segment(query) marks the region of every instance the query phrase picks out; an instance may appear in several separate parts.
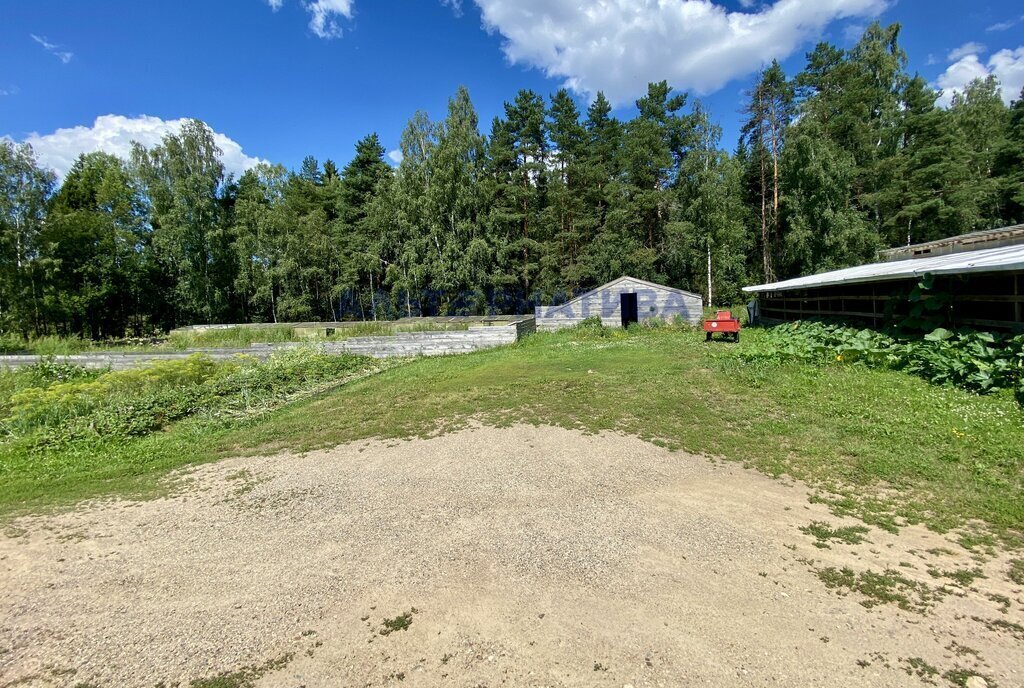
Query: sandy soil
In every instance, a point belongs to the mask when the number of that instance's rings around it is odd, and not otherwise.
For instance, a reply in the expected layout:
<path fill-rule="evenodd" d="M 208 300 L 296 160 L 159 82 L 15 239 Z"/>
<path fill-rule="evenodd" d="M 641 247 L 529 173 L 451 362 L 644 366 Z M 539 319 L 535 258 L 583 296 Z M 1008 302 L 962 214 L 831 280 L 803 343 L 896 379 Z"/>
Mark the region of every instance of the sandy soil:
<path fill-rule="evenodd" d="M 505 429 L 478 428 L 429 440 L 360 443 L 307 454 L 233 459 L 187 473 L 185 486 L 164 500 L 86 504 L 70 513 L 20 519 L 0 539 L 0 686 L 171 686 L 239 670 L 259 686 L 873 686 L 951 685 L 974 672 L 988 677 L 988 685 L 1024 686 L 1023 592 L 1006 578 L 1007 557 L 999 554 L 980 563 L 946 537 L 911 527 L 895 536 L 873 528 L 863 544 L 820 547 L 799 529 L 814 520 L 850 526 L 809 500 L 807 489 L 729 464 L 669 451 L 619 435 L 587 436 L 561 429 L 520 427 Z M 829 566 L 881 572 L 889 567 L 933 590 L 947 586 L 925 613 L 900 610 L 894 603 L 863 607 L 864 595 L 826 588 L 815 571 Z M 926 571 L 968 569 L 977 566 L 988 576 L 960 586 Z M 409 628 L 382 635 L 383 621 L 409 613 Z"/>

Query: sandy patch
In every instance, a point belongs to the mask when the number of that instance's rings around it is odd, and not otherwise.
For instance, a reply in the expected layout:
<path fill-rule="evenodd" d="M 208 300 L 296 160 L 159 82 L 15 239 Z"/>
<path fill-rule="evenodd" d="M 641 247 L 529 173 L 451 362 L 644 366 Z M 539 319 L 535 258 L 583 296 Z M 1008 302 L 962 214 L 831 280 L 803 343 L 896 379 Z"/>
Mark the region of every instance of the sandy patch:
<path fill-rule="evenodd" d="M 1024 670 L 1023 591 L 1007 580 L 1004 554 L 978 562 L 947 538 L 913 527 L 896 536 L 872 528 L 865 543 L 821 548 L 799 528 L 815 521 L 852 526 L 808 501 L 807 489 L 729 464 L 669 451 L 620 435 L 589 436 L 556 428 L 517 427 L 509 429 L 477 428 L 428 440 L 360 443 L 299 455 L 232 459 L 192 471 L 187 488 L 160 501 L 89 503 L 70 513 L 21 519 L 0 542 L 0 685 L 187 686 L 190 681 L 290 657 L 261 673 L 258 686 L 625 686 L 882 686 L 951 685 L 957 671 L 986 675 L 1000 686 L 1022 685 Z M 934 594 L 923 614 L 888 603 L 865 608 L 863 594 L 827 588 L 815 571 L 846 566 L 858 572 L 892 569 Z M 977 568 L 987 577 L 961 584 L 927 573 Z M 382 636 L 382 623 L 407 613 L 412 625 Z"/>

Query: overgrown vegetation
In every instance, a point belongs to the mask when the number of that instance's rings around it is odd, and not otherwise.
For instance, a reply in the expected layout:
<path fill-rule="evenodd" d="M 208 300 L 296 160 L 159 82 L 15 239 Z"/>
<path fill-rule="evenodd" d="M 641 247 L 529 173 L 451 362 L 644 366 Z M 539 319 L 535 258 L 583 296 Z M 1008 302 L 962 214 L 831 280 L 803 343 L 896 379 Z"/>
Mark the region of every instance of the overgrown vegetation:
<path fill-rule="evenodd" d="M 798 321 L 770 328 L 757 346 L 743 348 L 737 353 L 743 361 L 757 364 L 798 360 L 816 363 L 849 364 L 905 371 L 936 384 L 956 386 L 981 393 L 1012 389 L 1018 400 L 1024 404 L 1024 336 L 963 330 L 955 332 L 939 328 L 922 337 L 897 338 L 877 331 L 815 321 Z"/>
<path fill-rule="evenodd" d="M 50 499 L 87 493 L 110 480 L 146 473 L 149 467 L 187 462 L 203 456 L 201 447 L 186 447 L 186 437 L 205 436 L 313 392 L 380 365 L 362 357 L 326 355 L 313 348 L 305 347 L 273 354 L 265 363 L 250 357 L 239 357 L 229 362 L 216 362 L 200 354 L 181 360 L 159 362 L 143 368 L 115 372 L 97 373 L 49 362 L 0 375 L 0 502 L 18 501 L 44 495 Z M 172 454 L 181 450 L 178 460 Z"/>

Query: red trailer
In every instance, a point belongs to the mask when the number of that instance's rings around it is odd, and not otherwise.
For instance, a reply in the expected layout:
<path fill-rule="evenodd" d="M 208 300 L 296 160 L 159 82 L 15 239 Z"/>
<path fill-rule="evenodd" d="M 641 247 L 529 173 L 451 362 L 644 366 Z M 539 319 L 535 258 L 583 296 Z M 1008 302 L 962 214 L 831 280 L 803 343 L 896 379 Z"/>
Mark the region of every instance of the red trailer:
<path fill-rule="evenodd" d="M 723 311 L 717 311 L 714 319 L 705 319 L 703 322 L 703 328 L 706 334 L 706 341 L 710 342 L 714 333 L 724 333 L 727 337 L 731 334 L 734 341 L 739 342 L 740 323 L 738 318 L 734 317 L 730 311 L 725 310 Z"/>

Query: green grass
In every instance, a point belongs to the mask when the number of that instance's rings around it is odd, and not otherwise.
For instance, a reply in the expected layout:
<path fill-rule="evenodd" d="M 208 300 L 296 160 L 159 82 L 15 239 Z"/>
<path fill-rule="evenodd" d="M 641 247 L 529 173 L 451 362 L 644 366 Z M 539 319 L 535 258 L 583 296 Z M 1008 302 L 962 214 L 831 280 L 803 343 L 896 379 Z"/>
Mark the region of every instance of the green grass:
<path fill-rule="evenodd" d="M 401 614 L 393 618 L 385 618 L 382 623 L 382 627 L 378 630 L 379 635 L 386 636 L 394 632 L 407 630 L 413 624 L 413 615 L 418 611 L 414 608 L 409 611 Z"/>
<path fill-rule="evenodd" d="M 263 664 L 247 666 L 237 670 L 219 674 L 206 678 L 192 680 L 189 684 L 189 688 L 252 688 L 261 677 L 268 673 L 280 670 L 288 665 L 293 658 L 293 654 L 287 654 L 275 659 L 269 660 Z M 157 688 L 160 688 L 162 684 L 158 684 Z"/>
<path fill-rule="evenodd" d="M 1010 562 L 1007 574 L 1008 579 L 1012 582 L 1019 585 L 1024 585 L 1024 559 L 1013 559 Z"/>
<path fill-rule="evenodd" d="M 763 364 L 742 362 L 735 352 L 764 336 L 762 331 L 748 328 L 741 344 L 706 344 L 698 331 L 640 328 L 628 331 L 590 330 L 536 335 L 513 347 L 452 358 L 425 359 L 274 415 L 256 427 L 225 436 L 217 451 L 225 453 L 325 447 L 368 437 L 401 438 L 460 428 L 472 419 L 496 425 L 518 423 L 549 424 L 591 432 L 613 430 L 633 434 L 662 446 L 735 459 L 772 475 L 787 474 L 824 489 L 839 510 L 878 523 L 922 522 L 941 530 L 963 525 L 968 519 L 980 519 L 1006 537 L 1024 526 L 1024 506 L 1017 496 L 1024 485 L 1024 415 L 1008 393 L 985 396 L 933 385 L 904 373 L 838 364 L 821 367 L 804 363 Z"/>
<path fill-rule="evenodd" d="M 502 426 L 515 423 L 550 424 L 591 433 L 609 430 L 632 434 L 665 447 L 733 459 L 774 476 L 786 474 L 815 485 L 838 513 L 854 515 L 884 527 L 919 521 L 942 531 L 978 518 L 1005 542 L 1012 542 L 1024 528 L 1024 502 L 1018 498 L 1024 483 L 1024 414 L 1008 392 L 985 396 L 933 385 L 905 373 L 853 365 L 747 361 L 738 355 L 746 346 L 758 346 L 766 333 L 753 327 L 745 330 L 742 343 L 704 343 L 702 333 L 691 329 L 636 327 L 627 332 L 594 328 L 535 335 L 514 346 L 455 357 L 421 359 L 252 420 L 200 426 L 187 423 L 101 452 L 73 457 L 74 470 L 44 460 L 0 481 L 0 510 L 57 502 L 138 485 L 152 486 L 168 468 L 235 454 L 327 447 L 358 439 L 423 437 L 481 422 Z"/>
<path fill-rule="evenodd" d="M 945 578 L 953 581 L 962 587 L 970 587 L 976 579 L 986 577 L 979 568 L 967 569 L 944 570 L 936 568 L 930 568 L 926 571 L 934 578 Z"/>
<path fill-rule="evenodd" d="M 844 592 L 858 592 L 862 597 L 860 604 L 868 609 L 881 604 L 894 604 L 903 610 L 923 614 L 927 612 L 934 603 L 937 596 L 943 593 L 906 577 L 896 570 L 888 569 L 881 573 L 870 571 L 864 571 L 858 574 L 848 567 L 837 569 L 832 566 L 817 570 L 817 575 L 826 587 Z"/>
<path fill-rule="evenodd" d="M 813 520 L 810 525 L 800 528 L 801 532 L 810 535 L 815 538 L 815 546 L 822 548 L 830 548 L 829 542 L 838 542 L 853 545 L 859 544 L 866 541 L 864 534 L 868 532 L 868 528 L 861 526 L 854 526 L 834 528 L 827 523 Z"/>
<path fill-rule="evenodd" d="M 255 343 L 277 343 L 293 341 L 292 328 L 287 326 L 268 326 L 270 327 L 249 328 L 237 327 L 207 330 L 202 332 L 176 331 L 171 333 L 164 344 L 156 348 L 163 348 L 175 350 L 180 350 L 192 348 L 246 348 Z"/>

